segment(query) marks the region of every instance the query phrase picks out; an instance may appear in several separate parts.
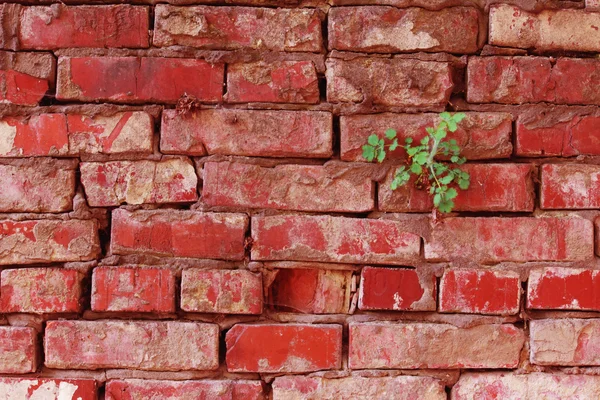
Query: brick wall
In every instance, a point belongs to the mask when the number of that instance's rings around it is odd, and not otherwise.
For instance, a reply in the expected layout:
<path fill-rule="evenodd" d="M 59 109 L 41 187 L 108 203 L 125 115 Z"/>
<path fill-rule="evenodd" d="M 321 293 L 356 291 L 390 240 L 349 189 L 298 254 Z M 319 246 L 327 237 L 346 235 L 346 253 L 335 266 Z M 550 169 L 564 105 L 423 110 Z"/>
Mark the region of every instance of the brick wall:
<path fill-rule="evenodd" d="M 25 1 L 0 5 L 0 398 L 41 400 L 226 399 L 454 399 L 600 399 L 600 242 L 600 108 L 600 1 L 384 0 L 183 0 L 79 1 Z M 392 192 L 390 172 L 406 158 L 394 151 L 383 165 L 368 164 L 360 152 L 368 136 L 394 127 L 400 137 L 420 138 L 443 110 L 467 113 L 454 136 L 467 158 L 472 187 L 458 195 L 454 214 L 433 220 L 431 198 L 409 185 Z"/>

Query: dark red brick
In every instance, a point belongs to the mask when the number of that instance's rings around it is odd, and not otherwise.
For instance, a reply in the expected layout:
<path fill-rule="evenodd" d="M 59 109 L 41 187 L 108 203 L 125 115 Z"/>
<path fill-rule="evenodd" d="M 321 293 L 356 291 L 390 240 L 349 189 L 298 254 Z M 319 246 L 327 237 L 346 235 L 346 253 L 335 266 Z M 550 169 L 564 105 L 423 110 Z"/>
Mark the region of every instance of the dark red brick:
<path fill-rule="evenodd" d="M 532 269 L 529 275 L 527 297 L 527 307 L 531 309 L 552 309 L 575 310 L 591 310 L 596 311 L 600 310 L 600 296 L 598 295 L 600 288 L 600 271 L 588 269 L 579 269 L 563 267 L 547 267 L 540 269 Z"/>

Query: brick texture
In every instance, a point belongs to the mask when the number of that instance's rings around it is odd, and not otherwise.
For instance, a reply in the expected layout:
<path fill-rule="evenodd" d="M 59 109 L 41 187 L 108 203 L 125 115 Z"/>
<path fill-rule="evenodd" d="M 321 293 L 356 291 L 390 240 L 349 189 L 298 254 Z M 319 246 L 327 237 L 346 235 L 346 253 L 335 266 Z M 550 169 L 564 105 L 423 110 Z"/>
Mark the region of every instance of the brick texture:
<path fill-rule="evenodd" d="M 574 164 L 562 165 L 544 164 L 541 169 L 541 178 L 540 207 L 546 209 L 592 209 L 600 207 L 600 201 L 598 198 L 600 194 L 600 186 L 597 182 L 600 175 L 600 167 L 592 165 Z"/>
<path fill-rule="evenodd" d="M 69 400 L 96 400 L 97 392 L 97 384 L 95 380 L 89 379 L 60 379 L 38 378 L 12 378 L 4 377 L 0 379 L 0 394 L 7 399 L 15 398 L 26 400 L 46 399 Z"/>
<path fill-rule="evenodd" d="M 596 319 L 546 319 L 531 321 L 530 330 L 530 362 L 539 365 L 560 365 L 569 366 L 600 365 L 600 358 L 595 350 L 598 345 L 598 329 L 600 329 L 600 320 Z"/>
<path fill-rule="evenodd" d="M 21 374 L 33 372 L 37 369 L 38 360 L 37 335 L 33 328 L 25 327 L 14 327 L 0 326 L 0 373 L 5 374 Z"/>

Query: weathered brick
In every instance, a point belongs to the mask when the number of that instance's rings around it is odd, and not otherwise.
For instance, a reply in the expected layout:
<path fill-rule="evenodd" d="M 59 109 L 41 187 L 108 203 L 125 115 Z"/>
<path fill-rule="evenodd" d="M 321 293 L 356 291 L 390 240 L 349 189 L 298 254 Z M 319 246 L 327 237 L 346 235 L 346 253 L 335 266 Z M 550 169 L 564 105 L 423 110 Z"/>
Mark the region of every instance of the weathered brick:
<path fill-rule="evenodd" d="M 186 269 L 182 272 L 181 285 L 181 310 L 191 312 L 235 314 L 261 314 L 263 306 L 263 291 L 261 274 L 254 273 L 247 270 L 216 270 Z"/>
<path fill-rule="evenodd" d="M 317 74 L 314 64 L 309 61 L 289 61 L 265 62 L 264 61 L 246 64 L 229 64 L 227 70 L 227 92 L 225 96 L 226 101 L 230 103 L 261 102 L 288 103 L 306 103 L 315 104 L 319 102 L 319 91 Z"/>
<path fill-rule="evenodd" d="M 182 154 L 196 156 L 209 155 L 213 154 L 270 157 L 291 157 L 330 158 L 333 152 L 332 114 L 328 112 L 308 111 L 262 110 L 214 109 L 203 109 L 182 116 L 175 110 L 164 110 L 162 114 L 160 151 L 167 154 Z"/>
<path fill-rule="evenodd" d="M 342 352 L 342 326 L 333 324 L 264 324 L 260 325 L 236 324 L 227 333 L 226 338 L 227 352 L 226 356 L 227 370 L 231 372 L 273 372 L 298 373 L 341 368 Z"/>
<path fill-rule="evenodd" d="M 0 165 L 0 185 L 3 189 L 0 193 L 0 212 L 62 212 L 72 210 L 76 183 L 75 166 L 71 164 L 43 160 L 39 162 L 34 161 L 26 165 L 19 166 L 15 165 Z"/>
<path fill-rule="evenodd" d="M 334 103 L 354 103 L 369 102 L 376 105 L 421 108 L 446 106 L 453 88 L 452 74 L 449 63 L 396 58 L 392 59 L 376 58 L 358 58 L 347 60 L 330 58 L 326 61 L 327 97 L 328 101 Z"/>
<path fill-rule="evenodd" d="M 111 247 L 113 254 L 127 254 L 144 253 L 165 256 L 201 258 L 211 258 L 233 260 L 240 260 L 244 258 L 244 242 L 245 234 L 248 224 L 248 217 L 244 214 L 212 213 L 178 210 L 142 210 L 131 212 L 121 209 L 113 210 L 112 220 Z"/>
<path fill-rule="evenodd" d="M 0 398 L 10 400 L 14 399 L 25 400 L 97 400 L 97 388 L 96 381 L 88 379 L 61 379 L 39 378 L 14 378 L 0 377 Z"/>
<path fill-rule="evenodd" d="M 54 57 L 51 53 L 31 52 L 16 52 L 0 51 L 0 101 L 3 103 L 10 103 L 20 105 L 36 106 L 50 88 L 54 86 L 56 71 L 56 62 Z"/>
<path fill-rule="evenodd" d="M 598 180 L 600 177 L 600 166 L 583 164 L 563 164 L 559 165 L 551 164 L 544 164 L 541 169 L 540 207 L 544 209 L 594 209 L 600 207 L 600 184 Z"/>
<path fill-rule="evenodd" d="M 178 45 L 210 49 L 224 49 L 229 50 L 246 49 L 257 49 L 275 51 L 294 51 L 317 52 L 322 51 L 321 22 L 318 11 L 314 9 L 257 8 L 243 7 L 214 7 L 208 6 L 178 7 L 160 4 L 155 7 L 155 25 L 153 44 L 159 47 Z"/>
<path fill-rule="evenodd" d="M 382 6 L 368 6 L 364 7 L 333 7 L 328 14 L 328 34 L 329 48 L 350 51 L 383 53 L 398 52 L 421 51 L 460 53 L 475 53 L 478 49 L 478 42 L 479 23 L 477 9 L 470 7 L 459 7 L 447 8 L 437 11 L 431 11 L 420 8 L 401 8 Z"/>
<path fill-rule="evenodd" d="M 212 206 L 255 208 L 273 208 L 283 210 L 294 210 L 320 212 L 365 212 L 374 209 L 374 185 L 369 175 L 362 172 L 351 164 L 335 164 L 323 166 L 295 165 L 291 164 L 281 165 L 272 168 L 249 164 L 225 162 L 209 162 L 204 164 L 202 198 L 205 203 Z"/>
<path fill-rule="evenodd" d="M 600 310 L 600 299 L 597 292 L 600 287 L 600 271 L 588 269 L 580 269 L 560 267 L 547 267 L 539 269 L 532 269 L 529 274 L 527 298 L 527 307 L 531 309 L 556 309 L 579 310 Z"/>
<path fill-rule="evenodd" d="M 7 313 L 60 313 L 79 312 L 81 308 L 82 286 L 83 275 L 76 270 L 53 268 L 28 268 L 26 269 L 7 269 L 2 271 L 0 281 L 0 312 Z"/>
<path fill-rule="evenodd" d="M 398 310 L 421 311 L 436 311 L 436 276 L 430 273 L 422 273 L 413 269 L 409 269 L 374 267 L 363 267 L 361 277 L 358 306 L 362 310 Z"/>
<path fill-rule="evenodd" d="M 99 252 L 98 226 L 95 220 L 28 220 L 22 221 L 0 220 L 0 265 L 46 263 L 55 262 L 86 261 L 95 259 Z"/>
<path fill-rule="evenodd" d="M 529 164 L 465 164 L 459 168 L 470 174 L 470 188 L 464 191 L 460 190 L 458 195 L 454 200 L 454 211 L 499 211 L 514 212 L 525 211 L 532 212 L 534 207 L 533 167 Z M 395 212 L 423 212 L 430 211 L 433 207 L 433 201 L 427 190 L 415 187 L 415 176 L 405 185 L 392 191 L 391 185 L 396 168 L 395 166 L 388 174 L 385 180 L 378 185 L 378 206 L 380 211 Z"/>
<path fill-rule="evenodd" d="M 454 259 L 468 259 L 486 264 L 491 264 L 503 261 L 525 262 L 530 261 L 578 261 L 589 260 L 593 255 L 593 227 L 591 222 L 585 219 L 573 217 L 524 218 L 506 218 L 493 217 L 489 218 L 447 218 L 435 226 L 430 239 L 425 241 L 425 258 L 429 260 L 448 261 Z"/>
<path fill-rule="evenodd" d="M 341 159 L 345 161 L 366 161 L 362 155 L 362 146 L 367 143 L 368 137 L 374 133 L 380 136 L 389 128 L 395 129 L 400 143 L 404 145 L 404 140 L 409 137 L 413 138 L 416 143 L 427 135 L 426 128 L 432 126 L 436 126 L 440 120 L 438 114 L 402 114 L 383 113 L 371 115 L 353 115 L 341 116 L 340 120 L 341 140 L 340 138 Z M 456 140 L 461 149 L 461 154 L 470 160 L 508 158 L 512 155 L 511 135 L 512 131 L 512 118 L 510 114 L 502 113 L 485 113 L 467 112 L 464 120 L 459 124 L 456 132 L 450 132 L 447 138 Z M 386 159 L 397 160 L 406 160 L 406 152 L 400 148 L 387 153 Z"/>
<path fill-rule="evenodd" d="M 149 12 L 148 7 L 136 7 L 128 5 L 94 6 L 70 6 L 61 5 L 49 7 L 24 7 L 21 14 L 19 29 L 19 41 L 22 49 L 49 50 L 60 48 L 93 47 L 107 48 L 114 47 L 123 47 L 136 48 L 149 46 Z"/>
<path fill-rule="evenodd" d="M 106 383 L 106 400 L 126 400 L 158 398 L 174 400 L 181 399 L 239 400 L 265 400 L 262 384 L 260 381 L 240 380 L 212 380 L 180 381 L 129 379 L 125 380 L 112 380 Z"/>
<path fill-rule="evenodd" d="M 132 266 L 106 267 L 98 267 L 93 270 L 92 281 L 91 307 L 92 311 L 147 312 L 167 313 L 175 311 L 175 279 L 171 270 L 167 269 L 130 265 Z"/>
<path fill-rule="evenodd" d="M 35 329 L 27 327 L 20 327 L 0 326 L 0 373 L 7 374 L 22 374 L 36 371 L 38 362 L 37 337 Z"/>
<path fill-rule="evenodd" d="M 449 324 L 419 323 L 349 323 L 349 368 L 354 369 L 416 369 L 420 368 L 437 369 L 482 368 L 516 368 L 519 362 L 519 357 L 525 338 L 523 331 L 509 324 L 478 325 L 466 328 L 459 328 Z"/>
<path fill-rule="evenodd" d="M 281 216 L 252 217 L 252 231 L 253 245 L 250 257 L 255 260 L 285 260 L 339 262 L 347 263 L 402 264 L 407 261 L 418 259 L 420 251 L 420 237 L 405 230 L 401 222 L 388 220 L 362 219 L 328 216 L 279 215 Z"/>
<path fill-rule="evenodd" d="M 600 14 L 587 12 L 583 10 L 544 10 L 539 13 L 527 12 L 517 7 L 504 4 L 491 6 L 489 14 L 489 43 L 498 46 L 529 49 L 535 49 L 539 51 L 600 51 L 600 46 Z"/>
<path fill-rule="evenodd" d="M 585 0 L 585 5 L 586 9 L 593 11 L 597 11 L 600 10 L 600 0 Z"/>
<path fill-rule="evenodd" d="M 440 293 L 439 312 L 448 312 L 509 315 L 518 314 L 520 303 L 520 296 L 521 292 L 519 275 L 515 272 L 504 271 L 464 269 L 446 270 L 440 282 Z"/>
<path fill-rule="evenodd" d="M 165 322 L 151 321 L 60 321 L 47 321 L 44 340 L 45 360 L 46 367 L 60 369 L 83 369 L 126 368 L 156 371 L 213 370 L 218 368 L 219 329 L 217 325 L 212 324 L 169 321 Z"/>
<path fill-rule="evenodd" d="M 0 120 L 0 156 L 5 157 L 57 156 L 63 156 L 68 154 L 69 148 L 69 142 L 67 128 L 67 120 L 64 114 L 42 114 L 30 117 L 5 117 Z"/>
<path fill-rule="evenodd" d="M 600 355 L 597 350 L 600 345 L 600 319 L 554 319 L 530 320 L 530 359 L 531 363 L 539 365 L 588 366 L 595 366 L 600 365 Z"/>
<path fill-rule="evenodd" d="M 331 379 L 319 377 L 291 376 L 277 377 L 273 383 L 273 400 L 295 399 L 299 400 L 340 398 L 347 399 L 376 399 L 399 400 L 413 400 L 418 393 L 418 398 L 424 400 L 446 400 L 446 395 L 443 384 L 438 380 L 428 377 L 405 376 L 385 377 L 366 377 L 354 376 L 345 378 Z"/>
<path fill-rule="evenodd" d="M 59 57 L 56 99 L 66 101 L 70 100 L 85 101 L 108 101 L 120 103 L 141 103 L 146 102 L 175 103 L 184 94 L 194 96 L 201 102 L 215 103 L 222 100 L 224 69 L 224 64 L 210 64 L 200 59 L 148 57 Z"/>
<path fill-rule="evenodd" d="M 595 59 L 558 58 L 553 66 L 551 58 L 537 57 L 495 57 L 470 57 L 467 68 L 467 101 L 471 103 L 486 103 L 493 102 L 507 104 L 516 104 L 542 102 L 550 102 L 558 104 L 591 104 L 600 105 L 600 93 L 589 88 L 597 86 L 600 82 L 600 61 Z"/>
<path fill-rule="evenodd" d="M 557 112 L 550 113 L 537 113 L 526 119 L 520 116 L 517 120 L 516 129 L 515 152 L 517 156 L 531 157 L 542 156 L 561 156 L 566 157 L 578 155 L 600 155 L 600 117 L 584 115 L 565 116 L 556 121 Z"/>
<path fill-rule="evenodd" d="M 195 202 L 198 198 L 197 189 L 197 177 L 194 166 L 189 159 L 173 158 L 159 161 L 114 161 L 102 163 L 93 162 L 80 164 L 81 178 L 89 205 L 94 207 L 117 206 L 124 203 L 131 204 Z"/>
<path fill-rule="evenodd" d="M 569 375 L 557 373 L 535 373 L 523 374 L 499 373 L 462 373 L 457 383 L 453 386 L 451 398 L 455 400 L 470 400 L 474 398 L 487 399 L 542 399 L 549 396 L 553 396 L 558 399 L 592 399 L 600 397 L 600 377 L 588 375 Z"/>
<path fill-rule="evenodd" d="M 348 313 L 350 306 L 352 272 L 344 270 L 330 270 L 307 268 L 280 268 L 275 270 L 275 276 L 271 278 L 272 282 L 269 286 L 269 304 L 278 310 L 314 314 L 325 314 Z"/>

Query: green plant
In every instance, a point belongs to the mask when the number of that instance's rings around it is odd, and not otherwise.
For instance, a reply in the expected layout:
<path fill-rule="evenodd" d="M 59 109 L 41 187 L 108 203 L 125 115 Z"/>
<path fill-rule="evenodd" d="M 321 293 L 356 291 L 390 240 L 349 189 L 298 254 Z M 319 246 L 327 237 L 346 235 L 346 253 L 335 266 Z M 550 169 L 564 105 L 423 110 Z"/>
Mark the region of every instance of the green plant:
<path fill-rule="evenodd" d="M 470 177 L 468 173 L 451 165 L 460 165 L 466 162 L 466 158 L 460 156 L 461 149 L 453 138 L 445 142 L 448 131 L 455 132 L 459 123 L 466 117 L 464 113 L 451 114 L 443 111 L 440 115 L 441 120 L 437 127 L 426 127 L 427 135 L 420 141 L 420 145 L 414 146 L 412 137 L 405 138 L 405 145 L 399 145 L 396 130 L 388 128 L 385 132 L 385 138 L 380 138 L 375 134 L 368 136 L 368 142 L 362 147 L 363 157 L 370 161 L 383 162 L 386 156 L 386 148 L 393 151 L 400 147 L 404 148 L 408 157 L 406 165 L 400 167 L 395 171 L 391 187 L 392 191 L 408 183 L 412 174 L 416 175 L 415 185 L 419 188 L 428 190 L 433 197 L 433 203 L 435 208 L 444 213 L 451 212 L 454 206 L 453 199 L 457 197 L 458 193 L 456 189 L 450 186 L 454 183 L 462 190 L 466 190 L 470 184 Z M 442 162 L 437 158 L 442 156 L 448 161 Z"/>

